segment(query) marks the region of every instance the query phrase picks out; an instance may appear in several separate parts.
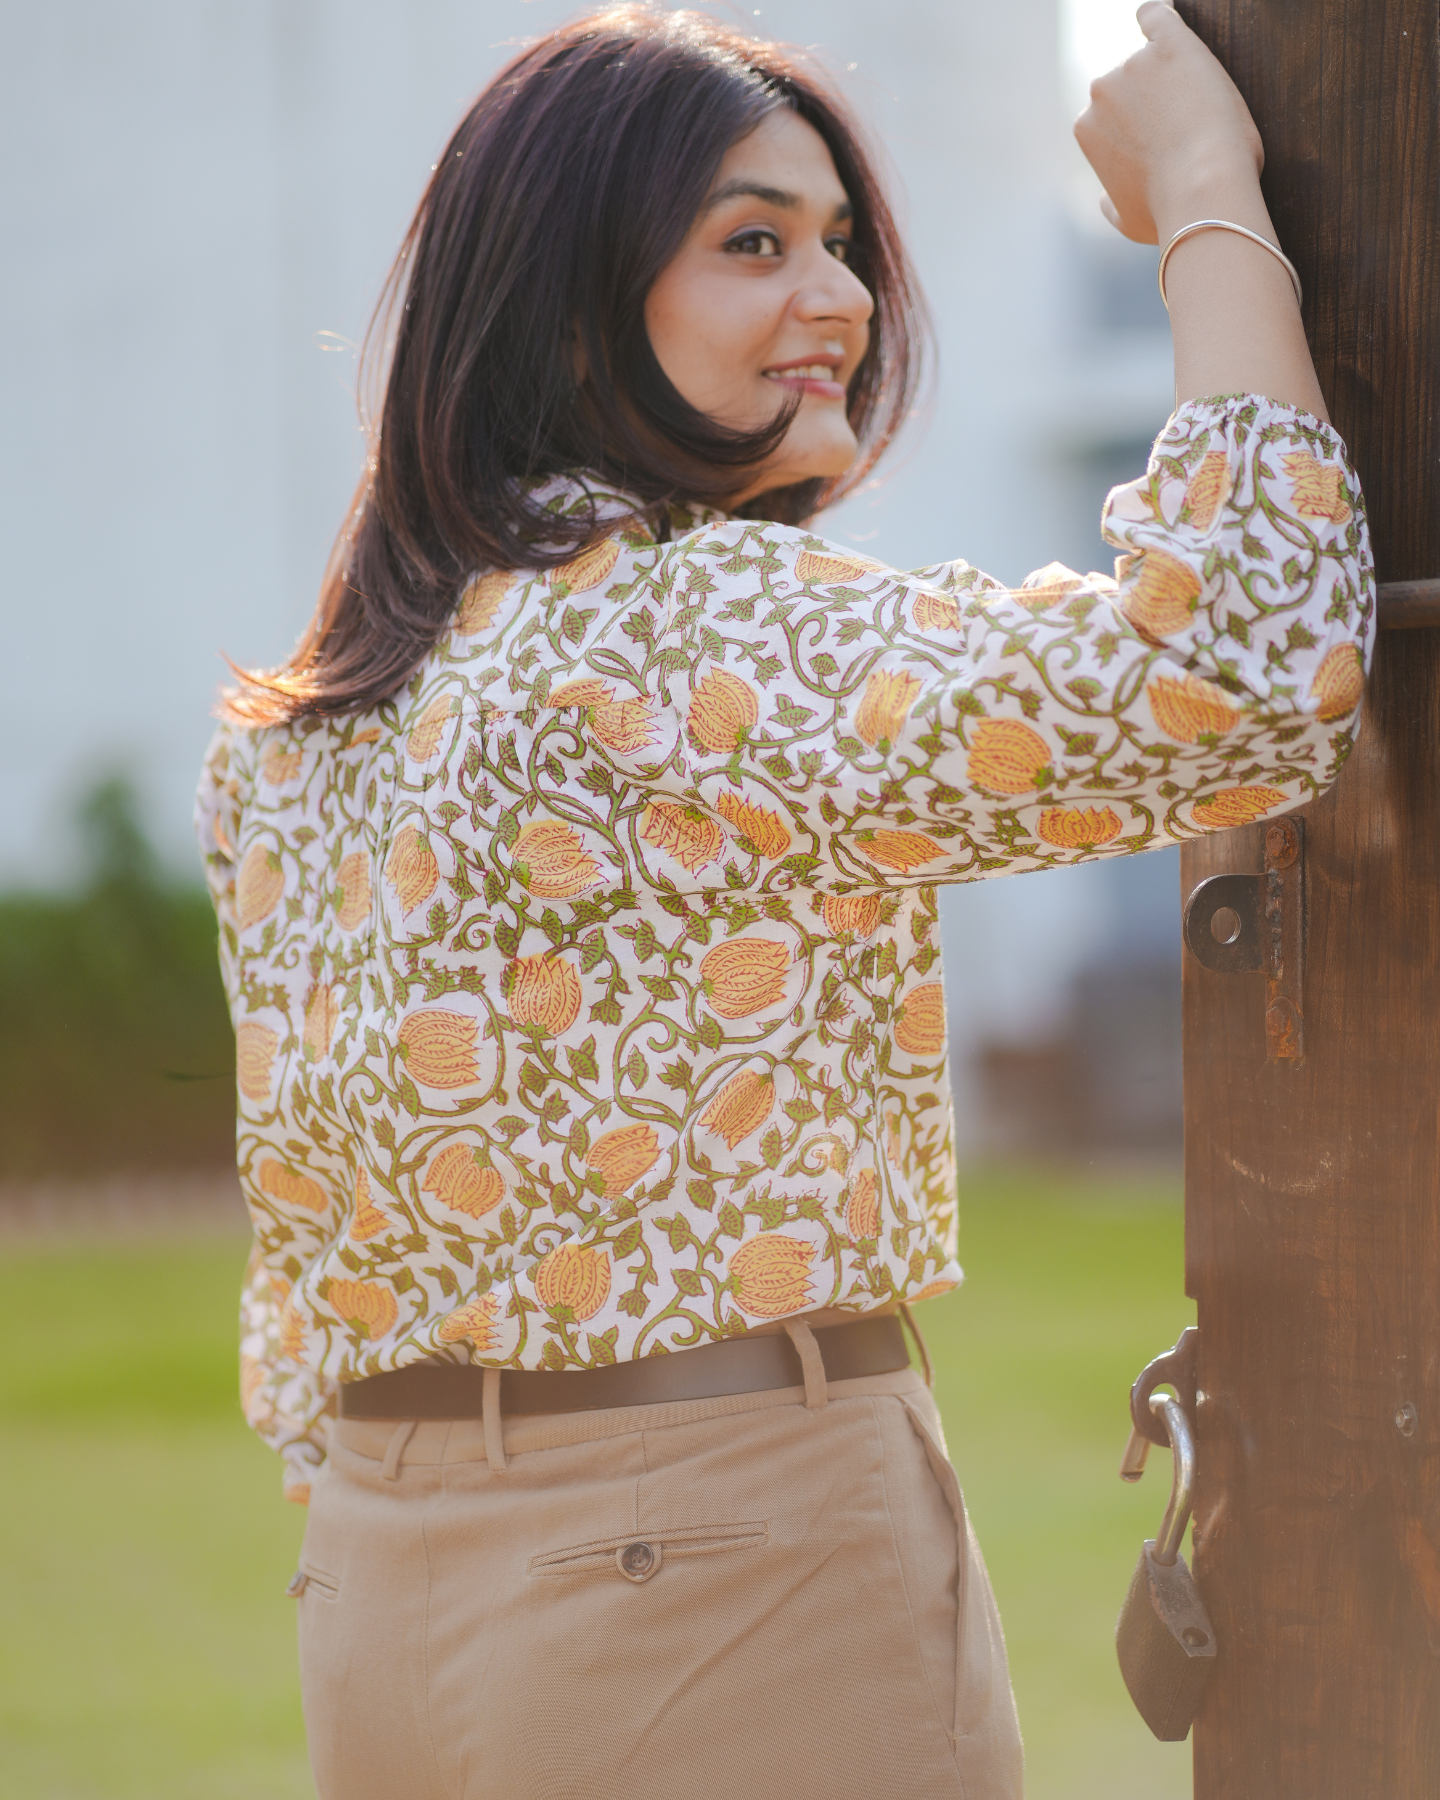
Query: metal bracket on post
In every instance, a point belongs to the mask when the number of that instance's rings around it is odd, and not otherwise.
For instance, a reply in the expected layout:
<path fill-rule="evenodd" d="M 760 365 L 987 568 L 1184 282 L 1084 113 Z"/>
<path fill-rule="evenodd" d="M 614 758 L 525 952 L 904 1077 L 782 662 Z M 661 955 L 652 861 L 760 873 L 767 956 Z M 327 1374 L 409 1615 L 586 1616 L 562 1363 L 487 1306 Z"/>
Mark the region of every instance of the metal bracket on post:
<path fill-rule="evenodd" d="M 1184 910 L 1184 939 L 1202 965 L 1218 974 L 1264 973 L 1266 980 L 1265 1028 L 1269 1059 L 1298 1059 L 1303 1055 L 1304 821 L 1286 816 L 1265 826 L 1263 875 L 1218 875 L 1200 883 L 1190 895 Z"/>

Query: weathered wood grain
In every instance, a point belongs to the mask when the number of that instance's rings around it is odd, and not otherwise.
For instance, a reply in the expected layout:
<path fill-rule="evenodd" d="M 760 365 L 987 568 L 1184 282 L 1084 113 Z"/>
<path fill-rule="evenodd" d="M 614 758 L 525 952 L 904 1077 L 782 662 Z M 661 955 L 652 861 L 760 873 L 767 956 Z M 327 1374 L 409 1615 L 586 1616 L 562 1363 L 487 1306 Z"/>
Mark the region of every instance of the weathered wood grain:
<path fill-rule="evenodd" d="M 1419 628 L 1381 636 L 1359 745 L 1333 791 L 1306 812 L 1305 1057 L 1300 1063 L 1266 1062 L 1262 976 L 1216 977 L 1185 956 L 1187 1288 L 1197 1301 L 1201 1348 L 1195 1571 L 1215 1622 L 1221 1655 L 1193 1735 L 1198 1800 L 1431 1800 L 1440 1793 L 1440 631 Z M 1381 580 L 1405 583 L 1440 578 L 1440 11 L 1421 0 L 1181 0 L 1181 12 L 1216 50 L 1249 100 L 1267 146 L 1266 193 L 1278 231 L 1306 286 L 1306 322 L 1322 383 L 1365 486 Z M 1183 891 L 1210 874 L 1261 868 L 1261 825 L 1193 843 L 1182 852 Z"/>

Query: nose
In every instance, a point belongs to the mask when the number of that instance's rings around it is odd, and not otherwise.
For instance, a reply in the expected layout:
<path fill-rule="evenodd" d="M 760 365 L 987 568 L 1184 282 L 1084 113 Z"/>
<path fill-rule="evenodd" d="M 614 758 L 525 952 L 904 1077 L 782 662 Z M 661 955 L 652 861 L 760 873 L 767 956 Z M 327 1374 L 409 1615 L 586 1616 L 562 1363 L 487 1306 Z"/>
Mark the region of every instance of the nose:
<path fill-rule="evenodd" d="M 850 327 L 869 322 L 874 312 L 874 298 L 852 269 L 819 243 L 808 258 L 792 304 L 798 317 L 808 322 L 832 320 Z"/>

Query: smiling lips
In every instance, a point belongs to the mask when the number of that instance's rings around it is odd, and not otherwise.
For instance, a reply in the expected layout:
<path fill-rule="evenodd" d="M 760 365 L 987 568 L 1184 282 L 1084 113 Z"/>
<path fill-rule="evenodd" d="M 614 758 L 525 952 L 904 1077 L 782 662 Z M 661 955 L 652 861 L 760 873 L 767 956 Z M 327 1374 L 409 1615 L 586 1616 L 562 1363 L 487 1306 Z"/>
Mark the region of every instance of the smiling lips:
<path fill-rule="evenodd" d="M 829 399 L 845 399 L 845 387 L 835 378 L 842 358 L 800 361 L 768 368 L 762 372 L 765 378 L 808 394 Z"/>

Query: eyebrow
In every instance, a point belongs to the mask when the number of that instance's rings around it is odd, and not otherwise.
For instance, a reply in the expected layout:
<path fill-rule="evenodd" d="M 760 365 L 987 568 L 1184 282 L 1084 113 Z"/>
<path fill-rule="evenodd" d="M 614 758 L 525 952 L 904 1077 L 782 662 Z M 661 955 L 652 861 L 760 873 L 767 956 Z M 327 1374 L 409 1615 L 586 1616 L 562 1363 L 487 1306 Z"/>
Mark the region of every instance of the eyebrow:
<path fill-rule="evenodd" d="M 736 178 L 723 184 L 708 196 L 703 211 L 708 212 L 726 201 L 740 197 L 750 197 L 782 210 L 795 210 L 801 205 L 800 197 L 791 192 L 741 178 Z M 837 206 L 832 216 L 837 222 L 852 219 L 853 208 L 848 198 Z"/>

